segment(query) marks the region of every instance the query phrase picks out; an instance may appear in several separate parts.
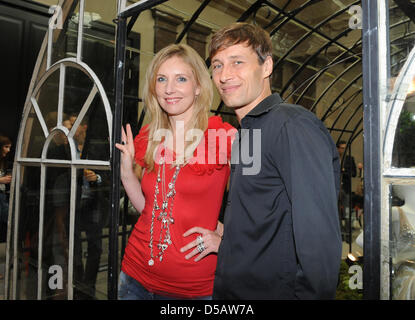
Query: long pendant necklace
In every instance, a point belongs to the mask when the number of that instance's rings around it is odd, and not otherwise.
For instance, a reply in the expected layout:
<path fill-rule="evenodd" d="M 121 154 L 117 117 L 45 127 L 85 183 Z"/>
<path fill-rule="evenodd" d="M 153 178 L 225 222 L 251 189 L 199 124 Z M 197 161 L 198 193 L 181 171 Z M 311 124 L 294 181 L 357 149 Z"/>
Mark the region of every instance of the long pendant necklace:
<path fill-rule="evenodd" d="M 163 255 L 165 251 L 172 242 L 170 231 L 170 224 L 174 224 L 174 220 L 172 214 L 174 199 L 176 193 L 175 188 L 176 179 L 180 171 L 180 166 L 177 166 L 168 187 L 169 191 L 166 193 L 165 166 L 165 160 L 163 156 L 160 160 L 156 181 L 152 214 L 152 220 L 150 230 L 150 241 L 149 245 L 150 249 L 150 258 L 148 262 L 149 266 L 153 266 L 156 258 L 158 258 L 160 262 L 163 260 Z M 153 250 L 153 246 L 154 224 L 157 210 L 160 212 L 156 220 L 160 221 L 160 234 L 159 243 L 157 244 L 158 254 L 154 257 Z M 162 202 L 160 207 L 158 204 L 157 197 L 160 192 L 159 183 L 161 183 Z"/>

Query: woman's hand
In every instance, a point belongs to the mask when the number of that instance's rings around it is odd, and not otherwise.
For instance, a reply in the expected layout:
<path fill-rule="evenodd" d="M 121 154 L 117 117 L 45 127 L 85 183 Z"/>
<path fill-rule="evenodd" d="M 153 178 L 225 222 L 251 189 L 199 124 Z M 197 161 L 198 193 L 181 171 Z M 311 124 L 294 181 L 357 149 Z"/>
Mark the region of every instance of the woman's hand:
<path fill-rule="evenodd" d="M 145 204 L 145 198 L 142 192 L 141 185 L 137 177 L 134 172 L 134 159 L 135 155 L 134 140 L 130 125 L 128 123 L 126 126 L 126 133 L 122 127 L 122 144 L 115 143 L 115 145 L 121 152 L 121 160 L 120 164 L 121 174 L 121 179 L 125 190 L 132 204 L 137 211 L 141 213 L 144 208 Z"/>
<path fill-rule="evenodd" d="M 128 123 L 126 126 L 126 132 L 122 127 L 122 144 L 115 143 L 115 145 L 121 152 L 121 179 L 130 177 L 131 174 L 134 174 L 133 168 L 134 164 L 134 154 L 135 156 L 134 140 L 130 125 Z"/>
<path fill-rule="evenodd" d="M 195 248 L 185 256 L 186 259 L 190 259 L 196 255 L 199 254 L 195 259 L 196 262 L 200 260 L 206 256 L 211 253 L 217 253 L 218 251 L 221 240 L 221 235 L 217 231 L 213 231 L 199 227 L 193 227 L 185 232 L 182 236 L 186 237 L 194 233 L 198 233 L 200 237 L 190 242 L 179 250 L 182 252 L 185 252 L 193 248 Z M 200 253 L 198 247 L 201 242 L 204 248 Z"/>

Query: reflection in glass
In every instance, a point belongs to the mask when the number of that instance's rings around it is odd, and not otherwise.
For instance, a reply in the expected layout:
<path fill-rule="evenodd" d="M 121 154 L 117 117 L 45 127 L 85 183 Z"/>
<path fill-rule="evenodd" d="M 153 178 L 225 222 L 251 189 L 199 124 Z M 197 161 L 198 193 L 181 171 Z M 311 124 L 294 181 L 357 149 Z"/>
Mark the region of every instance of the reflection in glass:
<path fill-rule="evenodd" d="M 106 299 L 106 283 L 107 277 L 101 262 L 105 263 L 105 255 L 108 251 L 108 242 L 103 240 L 104 228 L 108 228 L 109 208 L 109 171 L 105 171 L 93 169 L 77 169 L 76 188 L 71 187 L 71 170 L 67 168 L 47 168 L 43 249 L 43 271 L 48 271 L 52 267 L 62 270 L 61 286 L 53 286 L 54 282 L 50 283 L 52 275 L 46 274 L 43 282 L 44 293 L 41 299 L 68 299 L 68 275 L 70 239 L 70 199 L 71 191 L 76 193 L 75 210 L 73 272 L 73 299 Z"/>
<path fill-rule="evenodd" d="M 389 30 L 390 46 L 390 52 L 391 74 L 392 77 L 396 77 L 403 66 L 413 45 L 413 33 L 415 29 L 415 24 L 411 22 L 411 19 L 404 13 L 400 7 L 395 1 L 391 0 L 389 3 L 389 22 L 390 26 Z"/>
<path fill-rule="evenodd" d="M 63 132 L 59 130 L 55 130 L 57 131 L 53 133 L 54 135 L 52 141 L 50 142 L 46 157 L 48 159 L 69 160 L 71 160 L 70 148 L 69 147 L 68 139 L 64 132 Z"/>
<path fill-rule="evenodd" d="M 115 32 L 115 25 L 104 23 L 100 21 L 90 21 L 89 27 L 84 27 L 83 32 L 83 49 L 82 58 L 83 62 L 89 65 L 99 79 L 108 95 L 112 94 L 114 89 L 113 77 L 114 77 L 113 63 L 115 55 L 115 48 L 114 44 Z M 88 85 L 87 89 L 91 90 L 90 85 Z"/>
<path fill-rule="evenodd" d="M 71 188 L 70 183 L 70 168 L 59 168 L 49 167 L 46 172 L 45 204 L 43 226 L 43 251 L 42 268 L 45 274 L 42 285 L 44 289 L 41 299 L 67 299 L 68 279 L 68 268 L 69 228 L 69 208 L 70 192 Z M 51 267 L 57 269 L 61 278 L 56 279 L 56 281 L 51 280 L 52 275 L 47 272 Z"/>
<path fill-rule="evenodd" d="M 392 203 L 391 238 L 392 275 L 392 298 L 396 300 L 415 300 L 415 208 L 415 185 L 396 185 L 392 187 L 395 201 Z"/>
<path fill-rule="evenodd" d="M 292 46 L 296 44 L 296 41 L 300 38 L 305 34 L 306 34 L 306 30 L 303 29 L 291 22 L 288 22 L 274 33 L 273 33 L 271 38 L 273 46 L 274 54 L 281 57 L 287 53 Z"/>
<path fill-rule="evenodd" d="M 45 137 L 39 121 L 33 107 L 32 107 L 29 113 L 27 121 L 25 125 L 23 137 L 23 143 L 21 147 L 21 156 L 25 158 L 40 158 L 41 156 L 42 149 L 46 139 Z"/>
<path fill-rule="evenodd" d="M 80 159 L 109 161 L 110 157 L 109 134 L 107 120 L 103 102 L 98 93 L 93 100 L 88 110 L 82 119 L 74 135 L 74 140 L 76 145 L 81 146 L 82 150 L 80 154 Z M 70 120 L 73 126 L 78 116 L 77 114 L 72 114 Z"/>
<path fill-rule="evenodd" d="M 103 240 L 104 230 L 107 230 L 109 218 L 109 201 L 110 195 L 109 191 L 110 179 L 109 171 L 98 170 L 94 169 L 80 169 L 77 173 L 77 195 L 75 221 L 74 266 L 74 299 L 98 299 L 106 297 L 106 287 L 107 277 L 106 272 L 102 272 L 106 263 L 106 257 L 108 250 L 108 241 Z"/>
<path fill-rule="evenodd" d="M 22 183 L 20 187 L 20 197 L 19 201 L 20 205 L 18 239 L 17 245 L 18 265 L 13 267 L 17 267 L 17 299 L 28 300 L 37 299 L 38 262 L 38 240 L 39 218 L 39 201 L 40 179 L 40 167 L 22 167 L 20 172 L 22 179 Z M 12 278 L 14 269 L 10 269 L 10 278 Z"/>
<path fill-rule="evenodd" d="M 58 68 L 48 77 L 42 85 L 38 94 L 36 98 L 37 103 L 39 106 L 42 116 L 45 121 L 48 128 L 50 130 L 56 126 L 57 124 L 56 110 L 58 109 L 59 85 L 60 70 Z"/>
<path fill-rule="evenodd" d="M 65 16 L 74 17 L 79 11 L 79 1 L 75 1 L 71 5 L 63 6 L 63 19 L 64 23 L 60 27 L 53 30 L 53 37 L 52 39 L 53 43 L 52 48 L 51 65 L 62 59 L 72 57 L 72 58 L 76 57 L 77 49 L 77 29 L 73 27 L 73 18 L 65 20 Z"/>
<path fill-rule="evenodd" d="M 309 25 L 314 27 L 318 24 L 327 19 L 336 12 L 346 8 L 350 7 L 353 1 L 348 0 L 344 1 L 318 1 L 308 6 L 295 17 L 303 21 L 309 21 Z M 326 25 L 328 28 L 332 28 L 332 30 L 336 30 L 341 28 L 342 25 L 343 31 L 348 24 L 350 17 L 347 10 L 342 14 L 329 21 Z M 291 10 L 295 10 L 300 6 L 296 3 L 292 3 Z M 307 1 L 302 1 L 301 6 L 307 4 Z"/>
<path fill-rule="evenodd" d="M 71 67 L 67 67 L 65 75 L 66 79 L 65 81 L 64 102 L 64 113 L 68 116 L 79 114 L 87 99 L 93 87 L 93 82 L 82 70 L 75 68 Z"/>

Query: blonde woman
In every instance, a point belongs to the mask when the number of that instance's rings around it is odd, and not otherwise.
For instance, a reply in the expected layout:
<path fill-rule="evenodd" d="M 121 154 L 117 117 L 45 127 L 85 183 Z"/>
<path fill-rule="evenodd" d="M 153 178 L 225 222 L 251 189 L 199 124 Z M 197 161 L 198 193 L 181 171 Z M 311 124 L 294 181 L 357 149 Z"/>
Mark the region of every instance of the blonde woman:
<path fill-rule="evenodd" d="M 141 213 L 129 239 L 122 262 L 119 290 L 119 299 L 210 299 L 212 295 L 217 252 L 221 239 L 223 227 L 218 218 L 224 192 L 229 176 L 229 162 L 232 137 L 236 130 L 216 116 L 209 118 L 208 114 L 212 101 L 212 85 L 209 73 L 204 62 L 192 48 L 183 44 L 167 46 L 156 54 L 147 71 L 143 96 L 145 106 L 151 118 L 150 123 L 142 128 L 134 139 L 129 124 L 122 133 L 123 144 L 116 144 L 121 152 L 121 180 L 133 206 Z"/>

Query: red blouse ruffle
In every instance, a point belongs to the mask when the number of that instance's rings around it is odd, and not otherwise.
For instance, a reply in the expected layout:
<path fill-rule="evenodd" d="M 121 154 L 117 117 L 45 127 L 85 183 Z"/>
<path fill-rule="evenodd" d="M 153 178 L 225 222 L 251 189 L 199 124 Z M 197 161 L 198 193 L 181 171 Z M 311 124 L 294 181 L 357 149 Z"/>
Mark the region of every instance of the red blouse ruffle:
<path fill-rule="evenodd" d="M 207 174 L 211 175 L 216 170 L 222 169 L 228 162 L 230 160 L 232 143 L 236 133 L 236 129 L 231 125 L 229 123 L 223 122 L 221 116 L 213 116 L 209 118 L 208 129 L 204 131 L 204 136 L 195 151 L 193 157 L 185 167 L 190 169 L 193 174 L 200 175 Z M 148 125 L 145 125 L 134 139 L 135 151 L 135 159 L 136 163 L 145 168 L 146 166 L 144 159 L 148 143 Z M 204 144 L 204 156 L 197 157 L 197 152 Z M 226 147 L 224 144 L 224 140 L 226 137 Z"/>

